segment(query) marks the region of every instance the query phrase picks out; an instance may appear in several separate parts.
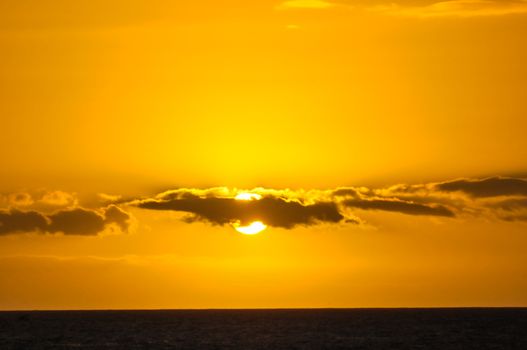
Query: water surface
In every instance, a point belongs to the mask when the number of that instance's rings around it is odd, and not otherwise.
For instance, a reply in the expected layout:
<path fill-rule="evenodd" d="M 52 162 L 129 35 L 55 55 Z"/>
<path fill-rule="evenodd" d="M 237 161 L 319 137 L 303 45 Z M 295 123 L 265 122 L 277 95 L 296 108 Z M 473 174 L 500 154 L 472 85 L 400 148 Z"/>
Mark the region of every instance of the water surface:
<path fill-rule="evenodd" d="M 196 349 L 439 349 L 443 350 L 498 349 L 527 349 L 527 309 L 349 309 L 307 310 L 177 310 L 155 311 L 57 311 L 35 312 L 0 312 L 0 349 Z"/>

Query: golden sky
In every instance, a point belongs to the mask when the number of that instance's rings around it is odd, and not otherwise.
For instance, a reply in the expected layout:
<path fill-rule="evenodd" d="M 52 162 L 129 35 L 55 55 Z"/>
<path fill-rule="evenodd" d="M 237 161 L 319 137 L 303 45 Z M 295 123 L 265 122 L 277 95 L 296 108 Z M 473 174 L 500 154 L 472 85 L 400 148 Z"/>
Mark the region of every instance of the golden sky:
<path fill-rule="evenodd" d="M 527 1 L 519 0 L 302 0 L 216 1 L 61 0 L 0 1 L 0 309 L 338 307 L 471 306 L 527 306 L 527 105 Z M 244 235 L 236 230 L 256 222 L 266 230 L 254 235 Z"/>

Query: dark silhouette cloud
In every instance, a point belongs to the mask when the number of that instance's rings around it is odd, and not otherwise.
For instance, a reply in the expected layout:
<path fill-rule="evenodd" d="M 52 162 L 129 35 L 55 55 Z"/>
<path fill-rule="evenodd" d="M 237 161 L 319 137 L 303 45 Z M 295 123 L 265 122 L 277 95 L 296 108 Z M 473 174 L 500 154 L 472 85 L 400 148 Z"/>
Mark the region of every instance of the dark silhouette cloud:
<path fill-rule="evenodd" d="M 491 178 L 471 180 L 473 179 L 467 179 L 459 180 L 437 184 L 436 188 L 441 191 L 448 192 L 453 192 L 460 191 L 474 197 L 492 197 L 499 196 L 522 195 L 527 196 L 527 180 L 516 178 L 493 177 Z"/>
<path fill-rule="evenodd" d="M 472 218 L 481 217 L 491 220 L 527 221 L 527 179 L 507 177 L 494 177 L 482 179 L 463 179 L 437 183 L 411 184 L 397 184 L 384 188 L 346 187 L 324 190 L 311 189 L 307 190 L 273 189 L 258 188 L 242 192 L 224 187 L 217 187 L 201 189 L 179 188 L 167 191 L 153 197 L 125 199 L 120 196 L 104 196 L 105 208 L 87 209 L 77 206 L 77 196 L 56 190 L 49 196 L 36 195 L 32 197 L 18 194 L 7 194 L 0 197 L 6 209 L 0 211 L 0 235 L 28 232 L 51 233 L 62 233 L 66 235 L 96 235 L 106 230 L 128 231 L 132 217 L 121 206 L 131 206 L 152 210 L 176 211 L 189 214 L 182 219 L 187 222 L 203 221 L 214 225 L 247 224 L 259 220 L 269 226 L 289 229 L 299 226 L 309 226 L 321 223 L 362 223 L 361 219 L 355 216 L 354 210 L 384 211 L 409 215 L 451 218 L 456 217 Z M 50 214 L 42 202 L 43 197 L 67 207 Z M 250 200 L 235 199 L 242 193 L 249 194 Z"/>
<path fill-rule="evenodd" d="M 234 199 L 239 192 L 220 187 L 205 189 L 179 188 L 162 193 L 152 198 L 137 200 L 127 203 L 144 209 L 181 211 L 192 215 L 184 219 L 186 222 L 203 221 L 218 225 L 224 225 L 239 221 L 244 224 L 259 220 L 272 227 L 292 228 L 298 225 L 314 225 L 318 223 L 360 223 L 361 219 L 354 216 L 353 209 L 382 211 L 419 216 L 429 216 L 449 218 L 460 217 L 483 217 L 494 219 L 521 221 L 525 217 L 527 209 L 527 180 L 519 178 L 494 177 L 485 179 L 465 179 L 439 183 L 409 184 L 397 184 L 386 188 L 342 187 L 331 190 L 282 190 L 258 188 L 247 192 L 257 194 L 262 199 L 245 201 Z"/>
<path fill-rule="evenodd" d="M 66 235 L 96 235 L 104 231 L 107 225 L 114 223 L 118 225 L 124 233 L 128 230 L 130 215 L 115 206 L 110 206 L 101 212 L 79 208 L 67 210 L 62 210 L 49 215 L 42 214 L 36 211 L 21 211 L 16 209 L 12 209 L 8 211 L 0 211 L 0 235 L 34 232 L 43 233 L 62 233 Z"/>
<path fill-rule="evenodd" d="M 64 234 L 75 235 L 95 235 L 99 232 L 103 231 L 105 225 L 103 216 L 93 211 L 77 208 L 79 209 L 60 211 L 50 216 L 49 217 L 51 222 L 47 230 L 49 232 L 63 232 Z"/>
<path fill-rule="evenodd" d="M 320 202 L 305 205 L 295 201 L 288 201 L 281 198 L 265 197 L 260 200 L 254 200 L 244 201 L 231 198 L 198 197 L 185 194 L 184 198 L 161 200 L 144 200 L 137 205 L 141 208 L 159 210 L 170 210 L 186 212 L 194 215 L 194 219 L 207 221 L 213 224 L 223 225 L 238 221 L 243 224 L 247 224 L 253 221 L 260 220 L 273 227 L 290 228 L 300 225 L 311 225 L 322 222 L 337 223 L 345 218 L 339 211 L 336 203 L 330 202 Z"/>
<path fill-rule="evenodd" d="M 453 217 L 456 215 L 449 209 L 440 205 L 436 205 L 432 206 L 421 204 L 397 200 L 383 199 L 364 200 L 358 199 L 352 199 L 350 200 L 346 200 L 342 203 L 346 206 L 366 210 L 378 210 L 396 212 L 411 215 L 425 215 L 434 216 Z"/>
<path fill-rule="evenodd" d="M 34 211 L 25 212 L 14 209 L 9 211 L 0 211 L 0 235 L 15 233 L 31 232 L 36 231 L 43 231 L 49 226 L 48 219 L 43 215 Z"/>

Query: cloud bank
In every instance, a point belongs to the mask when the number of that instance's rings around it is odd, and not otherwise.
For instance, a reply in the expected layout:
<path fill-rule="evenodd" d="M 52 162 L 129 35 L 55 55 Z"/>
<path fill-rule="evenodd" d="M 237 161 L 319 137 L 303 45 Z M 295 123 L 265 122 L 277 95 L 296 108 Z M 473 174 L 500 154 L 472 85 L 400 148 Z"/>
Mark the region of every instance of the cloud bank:
<path fill-rule="evenodd" d="M 431 206 L 422 204 L 404 201 L 397 199 L 375 199 L 371 200 L 355 199 L 350 199 L 342 202 L 343 205 L 348 207 L 369 210 L 377 210 L 402 213 L 402 214 L 415 215 L 440 216 L 449 217 L 454 217 L 455 215 L 453 211 L 442 205 L 435 205 Z"/>
<path fill-rule="evenodd" d="M 527 1 L 519 0 L 452 0 L 448 1 L 442 1 L 423 6 L 405 6 L 395 3 L 396 4 L 383 5 L 372 8 L 374 10 L 392 15 L 408 16 L 425 18 L 436 17 L 465 17 L 488 16 L 501 16 L 506 15 L 527 13 Z"/>
<path fill-rule="evenodd" d="M 319 0 L 295 0 L 291 1 L 285 1 L 276 8 L 282 10 L 303 8 L 308 9 L 323 9 L 337 6 L 358 9 L 383 14 L 399 16 L 425 18 L 442 17 L 464 17 L 499 16 L 515 14 L 523 14 L 527 13 L 527 0 L 458 0 L 436 1 L 422 1 L 417 3 L 413 1 L 363 1 L 329 0 L 325 1 Z"/>
<path fill-rule="evenodd" d="M 295 9 L 324 9 L 334 7 L 335 5 L 332 1 L 316 0 L 289 0 L 281 3 L 282 4 L 277 5 L 276 9 L 280 10 Z"/>
<path fill-rule="evenodd" d="M 437 184 L 436 188 L 440 191 L 451 192 L 461 192 L 474 197 L 485 197 L 512 196 L 516 195 L 521 196 L 527 196 L 527 181 L 523 179 L 511 178 L 503 178 L 496 177 L 480 180 L 476 180 L 464 179 Z"/>
<path fill-rule="evenodd" d="M 411 185 L 400 184 L 385 188 L 373 189 L 362 187 L 344 187 L 331 190 L 281 190 L 258 188 L 246 191 L 239 191 L 226 188 L 196 189 L 183 188 L 164 192 L 154 197 L 135 200 L 128 204 L 144 209 L 163 211 L 175 211 L 188 214 L 184 220 L 188 222 L 202 221 L 215 225 L 226 225 L 234 223 L 248 224 L 253 221 L 264 221 L 268 226 L 289 229 L 299 226 L 308 226 L 324 223 L 330 224 L 343 223 L 361 223 L 360 215 L 362 211 L 388 212 L 407 215 L 446 218 L 483 217 L 489 219 L 513 221 L 524 221 L 527 216 L 527 180 L 518 178 L 493 177 L 484 179 L 462 179 L 446 182 Z M 242 192 L 248 192 L 260 195 L 262 199 L 245 201 L 235 199 L 236 195 Z"/>
<path fill-rule="evenodd" d="M 182 188 L 171 190 L 152 196 L 126 200 L 117 195 L 105 195 L 101 197 L 100 208 L 88 209 L 79 206 L 75 196 L 56 191 L 52 195 L 42 194 L 35 196 L 23 193 L 7 194 L 0 198 L 9 205 L 7 209 L 0 210 L 0 235 L 30 232 L 56 234 L 93 236 L 111 229 L 126 233 L 130 225 L 131 215 L 121 208 L 126 207 L 146 210 L 176 212 L 183 213 L 182 220 L 188 223 L 201 222 L 219 226 L 246 225 L 260 220 L 270 227 L 290 229 L 300 226 L 310 226 L 322 224 L 363 224 L 365 212 L 380 213 L 390 213 L 394 215 L 433 217 L 446 220 L 479 218 L 512 222 L 527 222 L 527 179 L 506 177 L 492 177 L 481 179 L 460 179 L 442 182 L 419 184 L 398 184 L 385 188 L 343 187 L 326 190 L 300 190 L 259 188 L 242 190 L 219 187 L 202 189 Z M 49 204 L 64 205 L 59 210 Z"/>
<path fill-rule="evenodd" d="M 71 235 L 92 236 L 103 232 L 114 224 L 123 232 L 127 232 L 130 224 L 130 215 L 121 209 L 113 205 L 111 205 L 106 208 L 101 210 L 91 210 L 80 208 L 60 210 L 51 214 L 45 214 L 34 210 L 28 211 L 22 211 L 17 209 L 13 209 L 0 211 L 0 235 L 33 232 L 45 234 L 51 234 L 62 233 L 65 235 Z"/>
<path fill-rule="evenodd" d="M 237 200 L 233 198 L 200 197 L 196 195 L 190 194 L 181 198 L 165 198 L 149 199 L 139 202 L 137 206 L 144 209 L 181 211 L 193 214 L 187 221 L 205 221 L 217 225 L 223 225 L 237 222 L 243 225 L 249 224 L 254 221 L 263 221 L 267 226 L 285 228 L 289 229 L 299 225 L 311 225 L 322 222 L 337 223 L 344 219 L 335 202 L 317 202 L 313 204 L 305 204 L 292 200 L 271 196 L 267 196 L 259 200 Z"/>

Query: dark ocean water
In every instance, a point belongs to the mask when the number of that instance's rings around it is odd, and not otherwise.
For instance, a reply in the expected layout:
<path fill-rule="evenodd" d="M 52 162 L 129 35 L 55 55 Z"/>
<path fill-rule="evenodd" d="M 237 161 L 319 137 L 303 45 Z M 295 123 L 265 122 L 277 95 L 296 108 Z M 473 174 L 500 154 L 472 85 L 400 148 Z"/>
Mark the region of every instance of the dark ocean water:
<path fill-rule="evenodd" d="M 69 311 L 47 312 L 0 312 L 0 349 L 211 349 L 440 349 L 444 350 L 455 349 L 518 349 L 527 350 L 527 309 L 335 309 L 331 310 L 214 310 L 192 311 L 183 310 L 151 311 Z"/>

